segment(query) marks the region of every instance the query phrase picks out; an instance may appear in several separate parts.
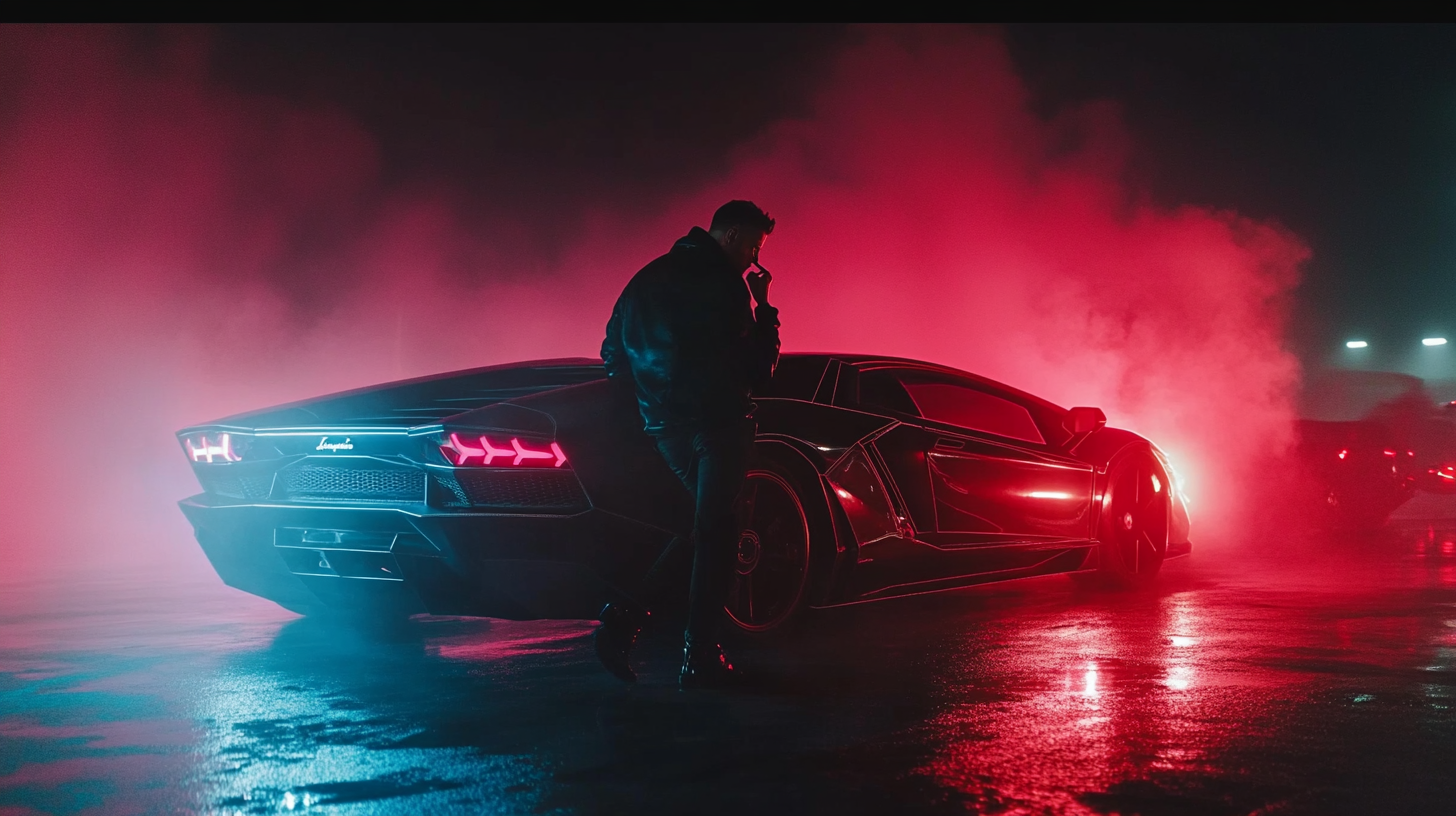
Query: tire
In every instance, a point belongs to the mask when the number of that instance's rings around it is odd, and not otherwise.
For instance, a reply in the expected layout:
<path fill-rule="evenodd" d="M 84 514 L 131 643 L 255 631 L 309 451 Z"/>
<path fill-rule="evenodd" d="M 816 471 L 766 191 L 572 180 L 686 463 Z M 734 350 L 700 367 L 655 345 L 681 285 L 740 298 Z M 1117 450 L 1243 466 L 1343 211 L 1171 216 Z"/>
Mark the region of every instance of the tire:
<path fill-rule="evenodd" d="M 1163 563 L 1167 551 L 1170 507 L 1168 475 L 1150 453 L 1140 451 L 1117 459 L 1109 469 L 1103 499 L 1098 532 L 1098 576 L 1102 583 L 1113 588 L 1126 589 L 1144 587 L 1153 583 Z"/>
<path fill-rule="evenodd" d="M 828 521 L 828 510 L 816 480 L 805 487 L 807 474 L 797 474 L 779 460 L 798 454 L 769 453 L 762 447 L 750 468 L 737 507 L 740 536 L 738 554 L 724 610 L 733 627 L 745 634 L 759 635 L 783 630 L 802 615 L 824 559 L 817 553 Z M 805 461 L 802 469 L 813 470 Z"/>

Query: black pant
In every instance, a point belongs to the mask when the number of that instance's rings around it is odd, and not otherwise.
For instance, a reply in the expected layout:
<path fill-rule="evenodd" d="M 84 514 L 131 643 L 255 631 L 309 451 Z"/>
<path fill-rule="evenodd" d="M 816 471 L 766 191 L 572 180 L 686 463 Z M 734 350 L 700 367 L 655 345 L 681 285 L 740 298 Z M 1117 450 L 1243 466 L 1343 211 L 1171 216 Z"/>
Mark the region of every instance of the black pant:
<path fill-rule="evenodd" d="M 741 534 L 735 514 L 735 503 L 744 483 L 756 429 L 752 419 L 738 423 L 695 432 L 658 436 L 655 443 L 666 461 L 696 500 L 692 535 L 693 561 L 686 635 L 697 643 L 717 642 L 717 626 L 729 590 Z M 670 581 L 674 559 L 683 548 L 684 538 L 674 538 L 644 581 L 644 600 L 650 601 L 664 594 L 665 584 Z"/>

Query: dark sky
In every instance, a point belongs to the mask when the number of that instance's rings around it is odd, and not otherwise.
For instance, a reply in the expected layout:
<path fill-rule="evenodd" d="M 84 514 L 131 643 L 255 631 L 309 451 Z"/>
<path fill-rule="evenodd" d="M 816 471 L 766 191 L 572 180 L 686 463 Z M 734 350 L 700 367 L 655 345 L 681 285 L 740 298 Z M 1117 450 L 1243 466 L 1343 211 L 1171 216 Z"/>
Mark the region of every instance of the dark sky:
<path fill-rule="evenodd" d="M 1044 112 L 1092 98 L 1120 104 L 1133 138 L 1131 172 L 1136 186 L 1161 203 L 1209 205 L 1283 223 L 1315 250 L 1297 297 L 1294 345 L 1313 362 L 1350 335 L 1388 346 L 1408 344 L 1429 333 L 1456 333 L 1450 309 L 1456 294 L 1450 270 L 1456 239 L 1456 29 L 1449 27 L 1011 26 L 1004 30 L 1012 55 Z M 218 78 L 243 88 L 342 107 L 379 136 L 391 184 L 448 187 L 483 207 L 510 207 L 537 231 L 521 239 L 547 247 L 588 209 L 605 204 L 651 213 L 671 190 L 712 177 L 728 152 L 771 122 L 799 111 L 819 71 L 856 30 L 832 26 L 452 27 L 222 27 L 215 31 L 213 63 Z"/>
<path fill-rule="evenodd" d="M 1357 335 L 1388 346 L 1413 344 L 1419 337 L 1456 332 L 1456 281 L 1451 274 L 1456 256 L 1456 29 L 1446 26 L 1225 27 L 1023 27 L 1012 27 L 1009 41 L 1027 79 L 1049 106 L 1076 98 L 1103 97 L 1121 101 L 1137 143 L 1133 160 L 1136 181 L 1163 202 L 1207 204 L 1280 221 L 1301 235 L 1315 251 L 1299 294 L 1297 341 L 1307 353 Z"/>

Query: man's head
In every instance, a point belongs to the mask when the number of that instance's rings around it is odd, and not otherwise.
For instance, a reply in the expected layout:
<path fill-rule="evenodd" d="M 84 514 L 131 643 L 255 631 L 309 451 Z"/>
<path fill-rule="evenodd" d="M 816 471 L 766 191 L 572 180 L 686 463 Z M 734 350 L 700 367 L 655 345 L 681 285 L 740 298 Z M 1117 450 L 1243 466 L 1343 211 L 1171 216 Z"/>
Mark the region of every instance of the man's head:
<path fill-rule="evenodd" d="M 714 214 L 709 231 L 723 249 L 735 271 L 741 273 L 747 270 L 751 264 L 757 261 L 759 252 L 766 238 L 774 229 L 775 221 L 756 205 L 747 200 L 733 200 L 720 207 Z"/>

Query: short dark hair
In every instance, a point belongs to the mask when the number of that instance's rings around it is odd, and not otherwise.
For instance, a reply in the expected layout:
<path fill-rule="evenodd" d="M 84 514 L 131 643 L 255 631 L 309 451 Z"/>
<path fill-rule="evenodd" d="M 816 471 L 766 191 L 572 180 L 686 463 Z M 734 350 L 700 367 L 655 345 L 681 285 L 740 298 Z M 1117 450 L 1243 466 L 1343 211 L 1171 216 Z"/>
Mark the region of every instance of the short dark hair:
<path fill-rule="evenodd" d="M 761 231 L 766 235 L 772 233 L 775 225 L 775 220 L 751 201 L 743 200 L 732 200 L 723 205 L 714 213 L 709 230 L 726 230 L 732 227 L 750 227 Z"/>

